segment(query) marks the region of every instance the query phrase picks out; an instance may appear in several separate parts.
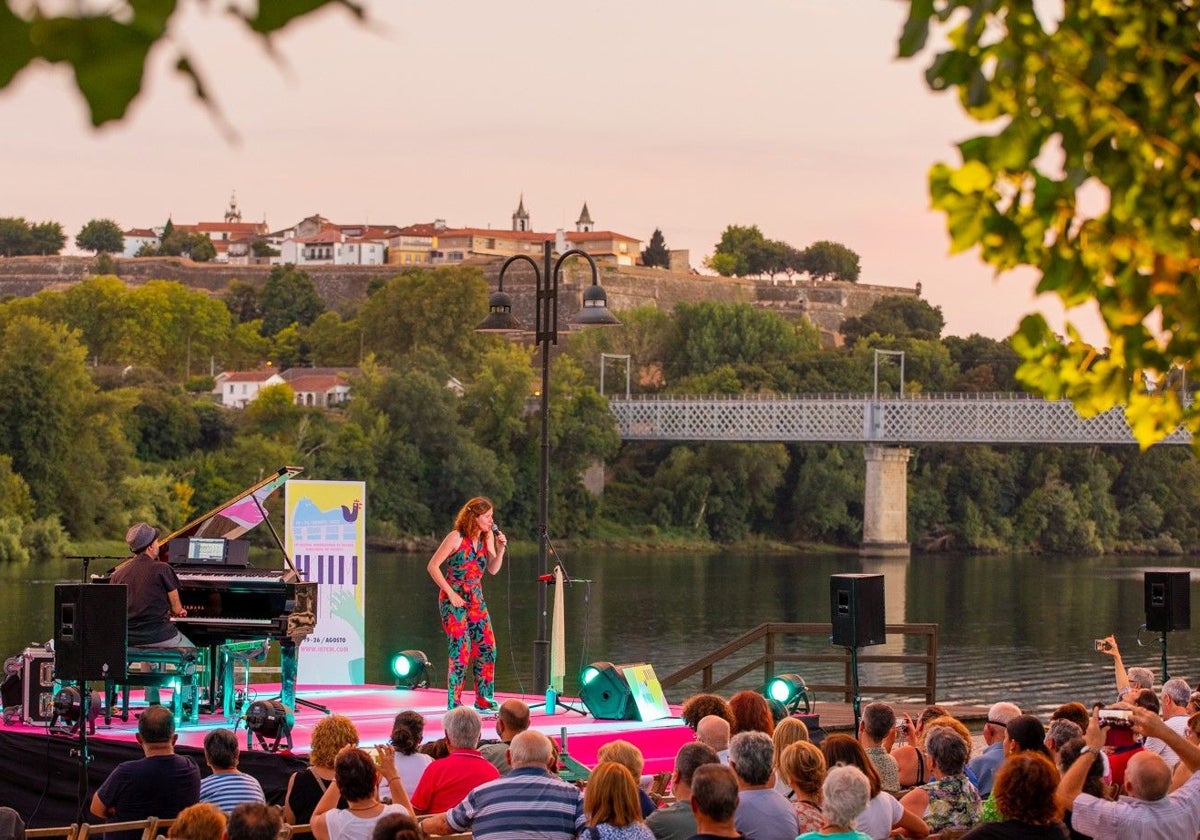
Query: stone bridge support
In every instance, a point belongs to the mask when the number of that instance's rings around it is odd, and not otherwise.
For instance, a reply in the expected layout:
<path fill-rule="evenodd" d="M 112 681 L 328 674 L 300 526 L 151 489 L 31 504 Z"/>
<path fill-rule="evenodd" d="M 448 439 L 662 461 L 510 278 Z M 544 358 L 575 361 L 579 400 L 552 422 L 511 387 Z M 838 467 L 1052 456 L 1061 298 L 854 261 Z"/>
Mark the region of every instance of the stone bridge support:
<path fill-rule="evenodd" d="M 863 538 L 859 553 L 866 556 L 905 557 L 910 556 L 911 548 L 907 535 L 907 465 L 912 451 L 906 447 L 867 445 L 863 449 L 866 463 Z"/>

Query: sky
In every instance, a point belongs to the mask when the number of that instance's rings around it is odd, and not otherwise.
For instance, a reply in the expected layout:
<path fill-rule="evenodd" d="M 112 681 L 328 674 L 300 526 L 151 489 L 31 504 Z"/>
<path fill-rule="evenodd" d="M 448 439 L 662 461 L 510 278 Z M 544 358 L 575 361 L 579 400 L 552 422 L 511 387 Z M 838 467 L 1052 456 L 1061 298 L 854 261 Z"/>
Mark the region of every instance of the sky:
<path fill-rule="evenodd" d="M 1057 327 L 1064 316 L 1055 298 L 1034 298 L 1032 273 L 995 276 L 973 253 L 949 256 L 944 218 L 929 209 L 926 173 L 936 161 L 957 162 L 955 143 L 978 132 L 951 95 L 931 93 L 922 79 L 928 56 L 898 61 L 895 46 L 908 4 L 892 0 L 642 0 L 498 3 L 366 0 L 370 22 L 363 26 L 342 9 L 329 9 L 290 27 L 273 40 L 270 54 L 221 11 L 225 4 L 192 2 L 172 25 L 171 42 L 155 49 L 143 93 L 122 123 L 93 130 L 66 68 L 43 65 L 27 69 L 0 96 L 0 215 L 62 223 L 70 241 L 89 218 L 112 218 L 125 228 L 220 220 L 234 190 L 245 218 L 280 229 L 316 212 L 338 223 L 410 224 L 445 219 L 450 226 L 508 228 L 521 195 L 535 230 L 572 229 L 585 200 L 596 225 L 648 241 L 655 227 L 698 268 L 728 224 L 758 225 L 766 237 L 802 247 L 819 240 L 839 241 L 861 255 L 861 282 L 910 288 L 921 282 L 923 298 L 944 311 L 947 335 L 1006 337 L 1027 312 L 1040 311 Z M 171 69 L 180 48 L 188 52 L 237 138 L 232 140 Z M 1098 320 L 1090 309 L 1070 313 L 1088 339 L 1103 343 Z"/>

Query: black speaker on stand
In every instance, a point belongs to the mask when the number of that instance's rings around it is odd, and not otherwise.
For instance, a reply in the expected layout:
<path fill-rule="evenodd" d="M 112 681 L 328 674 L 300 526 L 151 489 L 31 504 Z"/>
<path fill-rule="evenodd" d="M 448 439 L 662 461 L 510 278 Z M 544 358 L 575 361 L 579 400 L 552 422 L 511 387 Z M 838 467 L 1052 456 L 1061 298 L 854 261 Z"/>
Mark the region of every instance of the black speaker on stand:
<path fill-rule="evenodd" d="M 1190 571 L 1170 569 L 1166 570 L 1145 570 L 1144 575 L 1144 605 L 1146 620 L 1145 629 L 1160 633 L 1160 643 L 1162 678 L 1164 683 L 1169 679 L 1167 656 L 1167 632 L 1190 629 Z"/>
<path fill-rule="evenodd" d="M 886 624 L 884 604 L 884 576 L 880 574 L 834 574 L 830 580 L 831 644 L 848 648 L 851 660 L 852 695 L 855 732 L 860 723 L 860 702 L 858 664 L 858 648 L 881 644 L 886 642 Z"/>

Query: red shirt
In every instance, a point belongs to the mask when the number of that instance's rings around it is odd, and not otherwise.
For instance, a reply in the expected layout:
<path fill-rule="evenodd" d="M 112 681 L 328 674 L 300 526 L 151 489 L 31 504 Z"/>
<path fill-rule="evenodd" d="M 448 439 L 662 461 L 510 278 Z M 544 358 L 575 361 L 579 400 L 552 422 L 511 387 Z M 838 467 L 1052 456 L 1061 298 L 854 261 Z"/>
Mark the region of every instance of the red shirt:
<path fill-rule="evenodd" d="M 447 811 L 459 804 L 469 792 L 479 785 L 500 778 L 499 770 L 478 751 L 471 749 L 454 749 L 448 757 L 433 761 L 425 770 L 415 790 L 409 797 L 417 814 L 435 814 Z"/>

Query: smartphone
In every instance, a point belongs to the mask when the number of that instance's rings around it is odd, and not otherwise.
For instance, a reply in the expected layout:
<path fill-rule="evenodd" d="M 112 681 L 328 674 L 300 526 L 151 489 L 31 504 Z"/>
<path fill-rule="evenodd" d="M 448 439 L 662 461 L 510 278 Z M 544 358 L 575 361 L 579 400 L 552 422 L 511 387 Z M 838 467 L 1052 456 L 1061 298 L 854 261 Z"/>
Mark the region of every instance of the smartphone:
<path fill-rule="evenodd" d="M 1094 647 L 1097 652 L 1106 652 L 1112 649 L 1112 643 L 1106 639 L 1096 639 L 1094 642 Z"/>

